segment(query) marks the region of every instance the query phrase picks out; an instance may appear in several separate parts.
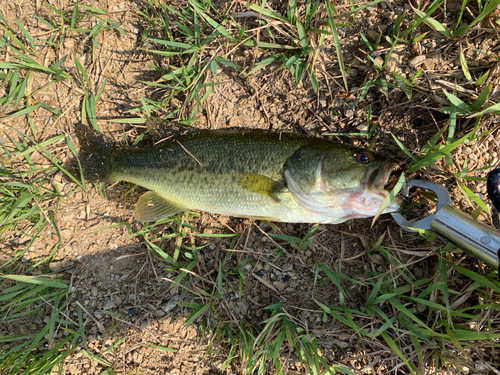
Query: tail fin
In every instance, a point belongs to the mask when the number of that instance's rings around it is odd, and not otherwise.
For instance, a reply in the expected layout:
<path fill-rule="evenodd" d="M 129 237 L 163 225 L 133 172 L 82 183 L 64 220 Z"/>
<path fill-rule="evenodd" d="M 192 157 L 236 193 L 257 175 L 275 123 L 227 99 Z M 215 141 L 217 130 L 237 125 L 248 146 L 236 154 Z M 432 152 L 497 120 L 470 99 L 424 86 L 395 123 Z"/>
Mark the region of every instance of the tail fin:
<path fill-rule="evenodd" d="M 97 180 L 107 182 L 113 181 L 110 176 L 111 168 L 111 156 L 114 149 L 114 143 L 106 141 L 103 135 L 88 127 L 78 122 L 75 126 L 75 133 L 78 139 L 80 147 L 79 154 L 79 158 L 82 165 L 84 177 L 91 181 Z"/>

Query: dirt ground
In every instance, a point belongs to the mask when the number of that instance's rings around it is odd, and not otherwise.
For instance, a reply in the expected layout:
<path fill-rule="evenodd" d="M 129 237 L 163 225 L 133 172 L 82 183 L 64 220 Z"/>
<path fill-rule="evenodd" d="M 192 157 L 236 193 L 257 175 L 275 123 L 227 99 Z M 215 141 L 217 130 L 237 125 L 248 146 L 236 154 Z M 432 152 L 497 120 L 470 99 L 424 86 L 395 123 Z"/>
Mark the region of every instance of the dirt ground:
<path fill-rule="evenodd" d="M 214 374 L 239 374 L 241 364 L 236 361 L 223 369 L 228 353 L 224 343 L 210 340 L 210 321 L 261 328 L 271 312 L 263 308 L 281 301 L 286 312 L 315 335 L 330 361 L 343 364 L 361 373 L 387 373 L 391 368 L 391 361 L 384 361 L 376 342 L 360 341 L 339 321 L 325 320 L 315 300 L 328 305 L 339 303 L 339 291 L 333 283 L 324 280 L 313 286 L 318 262 L 355 280 L 363 279 L 369 271 L 383 272 L 390 266 L 379 253 L 367 253 L 383 234 L 383 247 L 405 263 L 418 280 L 436 274 L 436 257 L 432 254 L 442 243 L 429 244 L 416 235 L 403 234 L 390 216 L 383 216 L 371 227 L 371 219 L 350 221 L 345 224 L 322 226 L 309 246 L 301 252 L 282 242 L 277 245 L 267 234 L 281 233 L 302 238 L 311 225 L 278 224 L 274 227 L 258 222 L 205 214 L 186 218 L 200 233 L 241 233 L 240 240 L 231 249 L 231 238 L 195 237 L 188 233 L 186 244 L 192 239 L 197 246 L 208 245 L 198 252 L 199 261 L 189 277 L 191 291 L 185 296 L 183 287 L 172 283 L 180 273 L 170 269 L 168 263 L 146 248 L 143 237 L 129 235 L 125 222 L 136 232 L 143 226 L 133 219 L 133 207 L 144 190 L 138 187 L 128 195 L 129 184 L 106 185 L 105 195 L 90 183 L 86 194 L 60 173 L 51 182 L 67 195 L 55 212 L 63 243 L 50 266 L 51 271 L 70 280 L 74 299 L 65 312 L 69 319 L 77 320 L 77 305 L 84 310 L 84 325 L 90 353 L 99 353 L 109 363 L 100 363 L 81 352 L 67 359 L 64 371 L 71 374 L 99 374 L 111 364 L 117 373 Z M 385 93 L 370 89 L 364 101 L 359 100 L 359 87 L 374 70 L 359 32 L 374 40 L 393 23 L 398 13 L 411 11 L 407 2 L 395 0 L 381 3 L 364 10 L 355 18 L 347 20 L 353 26 L 339 28 L 345 62 L 351 66 L 348 82 L 351 92 L 345 93 L 332 45 L 322 48 L 318 62 L 319 92 L 315 94 L 307 80 L 296 88 L 289 71 L 266 67 L 257 74 L 246 77 L 224 68 L 217 77 L 219 82 L 199 113 L 196 127 L 217 129 L 231 127 L 258 128 L 320 135 L 331 132 L 366 131 L 367 105 L 373 106 L 371 118 L 379 127 L 375 150 L 405 163 L 406 157 L 392 139 L 392 133 L 410 150 L 420 149 L 439 130 L 446 120 L 436 109 L 447 104 L 434 92 L 443 88 L 453 91 L 448 82 L 460 79 L 457 44 L 440 42 L 440 34 L 423 26 L 429 33 L 421 42 L 411 46 L 399 45 L 386 69 L 402 74 L 414 73 L 422 66 L 425 79 L 414 88 L 411 102 L 400 89 Z M 97 38 L 100 44 L 94 59 L 86 48 L 70 37 L 59 47 L 40 50 L 40 61 L 54 62 L 67 55 L 64 66 L 71 75 L 77 74 L 73 53 L 82 61 L 94 86 L 99 87 L 108 80 L 96 109 L 100 129 L 118 141 L 135 140 L 143 128 L 109 121 L 130 116 L 126 111 L 141 105 L 140 96 L 159 100 L 165 92 L 145 85 L 142 81 L 159 78 L 151 63 L 161 64 L 159 57 L 145 52 L 141 34 L 146 26 L 135 10 L 145 8 L 142 1 L 111 0 L 103 2 L 91 0 L 80 3 L 107 10 L 107 18 L 121 22 L 125 34 L 107 31 Z M 37 92 L 32 101 L 44 101 L 64 113 L 59 118 L 42 109 L 36 110 L 34 120 L 38 141 L 65 133 L 76 143 L 72 125 L 79 120 L 82 88 L 68 80 Z M 454 161 L 459 169 L 467 158 L 470 168 L 497 164 L 500 156 L 498 140 L 499 118 L 489 117 L 482 126 L 493 131 L 491 135 L 455 151 Z M 186 327 L 183 323 L 193 310 L 183 304 L 204 302 L 197 290 L 215 288 L 220 261 L 227 269 L 240 267 L 245 277 L 244 284 L 228 272 L 229 287 L 203 318 Z M 9 21 L 19 19 L 33 36 L 51 33 L 32 15 L 49 16 L 45 2 L 37 0 L 16 2 L 0 0 L 0 13 Z M 499 51 L 500 41 L 478 31 L 470 36 L 466 51 L 471 69 L 494 69 Z M 416 174 L 409 178 L 424 177 L 452 187 L 454 176 L 447 163 L 441 161 L 427 168 L 426 175 Z M 50 252 L 55 233 L 48 229 L 45 236 L 31 250 L 25 260 L 26 268 Z M 355 283 L 345 282 L 353 307 L 361 311 L 369 292 Z M 231 57 L 232 61 L 247 69 L 262 55 L 249 48 L 245 53 L 240 50 Z M 42 317 L 11 328 L 11 333 L 36 332 L 43 322 Z M 299 373 L 299 359 L 291 352 L 283 352 L 289 373 Z M 29 124 L 16 118 L 4 122 L 5 134 L 12 134 L 8 125 L 30 133 Z M 468 212 L 472 209 L 459 189 L 452 191 L 455 205 Z M 71 152 L 62 146 L 56 153 L 65 163 L 74 164 Z M 486 193 L 485 182 L 477 181 L 467 186 L 483 197 Z M 170 255 L 176 243 L 167 239 L 155 244 Z M 51 0 L 48 4 L 71 11 L 71 3 L 65 0 Z M 473 127 L 473 120 L 460 121 L 458 132 L 462 134 Z M 158 235 L 172 233 L 173 229 L 168 225 L 158 228 Z M 183 107 L 182 98 L 174 98 L 170 108 Z M 269 6 L 279 10 L 284 6 L 280 1 L 268 1 Z M 494 354 L 485 352 L 484 357 L 491 363 L 495 362 Z M 453 254 L 449 258 L 465 262 L 463 254 Z M 243 12 L 243 6 L 235 1 L 234 12 Z M 452 9 L 462 3 L 447 1 L 447 8 Z M 491 100 L 497 100 L 500 93 L 496 85 Z M 42 78 L 35 77 L 33 87 L 39 87 Z M 366 146 L 363 137 L 352 142 Z M 32 158 L 48 164 L 41 155 Z M 0 134 L 1 141 L 7 141 L 6 135 Z M 400 167 L 391 182 L 402 172 Z M 487 170 L 476 173 L 483 177 Z"/>

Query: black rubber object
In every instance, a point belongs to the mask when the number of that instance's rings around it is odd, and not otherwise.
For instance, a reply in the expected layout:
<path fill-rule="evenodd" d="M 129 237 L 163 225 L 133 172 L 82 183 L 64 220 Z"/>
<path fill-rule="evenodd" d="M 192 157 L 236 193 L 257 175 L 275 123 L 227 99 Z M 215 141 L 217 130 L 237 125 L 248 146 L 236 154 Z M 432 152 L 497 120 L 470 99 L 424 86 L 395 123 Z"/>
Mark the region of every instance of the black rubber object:
<path fill-rule="evenodd" d="M 500 168 L 492 170 L 488 175 L 487 182 L 487 191 L 489 198 L 496 209 L 500 212 L 500 192 L 499 188 L 500 176 Z"/>

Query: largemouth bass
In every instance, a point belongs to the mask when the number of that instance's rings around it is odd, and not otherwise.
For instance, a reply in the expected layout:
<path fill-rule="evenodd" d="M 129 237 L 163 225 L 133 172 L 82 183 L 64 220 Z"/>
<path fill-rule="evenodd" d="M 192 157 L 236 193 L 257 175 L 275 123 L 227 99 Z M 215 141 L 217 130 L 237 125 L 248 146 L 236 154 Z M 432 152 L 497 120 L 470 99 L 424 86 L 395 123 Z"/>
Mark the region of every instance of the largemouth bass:
<path fill-rule="evenodd" d="M 151 190 L 140 197 L 135 210 L 136 219 L 140 221 L 154 221 L 190 209 L 228 216 L 251 218 L 280 222 L 301 223 L 340 223 L 353 218 L 364 218 L 374 216 L 388 193 L 384 187 L 395 164 L 364 149 L 355 148 L 318 138 L 296 134 L 274 133 L 250 130 L 202 130 L 165 140 L 153 148 L 132 148 L 118 147 L 98 133 L 79 123 L 75 129 L 80 145 L 80 158 L 86 178 L 108 182 L 125 181 L 136 184 Z M 383 212 L 387 213 L 398 210 L 398 204 L 393 202 Z"/>

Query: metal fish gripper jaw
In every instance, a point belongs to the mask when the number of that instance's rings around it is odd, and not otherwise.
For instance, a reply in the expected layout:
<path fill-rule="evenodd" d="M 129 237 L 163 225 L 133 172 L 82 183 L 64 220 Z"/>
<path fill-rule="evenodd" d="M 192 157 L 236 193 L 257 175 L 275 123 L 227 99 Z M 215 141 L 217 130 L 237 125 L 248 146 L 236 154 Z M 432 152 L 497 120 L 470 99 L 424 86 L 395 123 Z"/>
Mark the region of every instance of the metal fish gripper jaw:
<path fill-rule="evenodd" d="M 469 216 L 451 207 L 451 201 L 449 193 L 445 187 L 439 184 L 431 182 L 416 180 L 411 180 L 406 183 L 402 190 L 402 195 L 407 199 L 411 187 L 417 187 L 434 192 L 437 196 L 437 205 L 436 212 L 420 220 L 406 220 L 399 212 L 391 213 L 396 222 L 405 230 L 409 232 L 416 232 L 417 229 L 431 230 L 446 240 L 452 243 L 469 254 L 479 259 L 493 268 L 498 269 L 500 262 L 500 233 L 492 228 L 476 221 Z"/>

